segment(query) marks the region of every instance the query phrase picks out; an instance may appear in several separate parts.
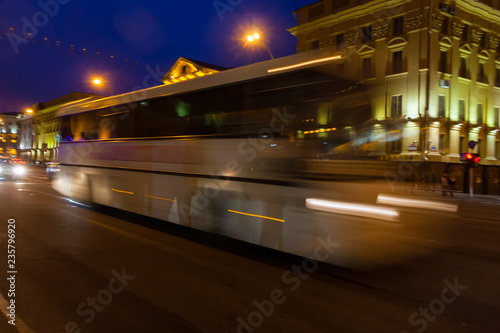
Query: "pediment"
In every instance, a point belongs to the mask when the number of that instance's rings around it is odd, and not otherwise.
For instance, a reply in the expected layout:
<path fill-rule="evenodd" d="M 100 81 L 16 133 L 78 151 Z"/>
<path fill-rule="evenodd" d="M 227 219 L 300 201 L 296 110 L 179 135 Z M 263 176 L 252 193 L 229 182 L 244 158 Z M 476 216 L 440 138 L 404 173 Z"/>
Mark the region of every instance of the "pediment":
<path fill-rule="evenodd" d="M 375 49 L 367 45 L 364 45 L 356 52 L 361 56 L 374 53 L 375 51 Z"/>
<path fill-rule="evenodd" d="M 447 37 L 443 37 L 439 42 L 441 46 L 444 46 L 448 48 L 451 48 L 453 44 L 452 43 L 451 39 Z"/>
<path fill-rule="evenodd" d="M 208 75 L 216 73 L 226 69 L 222 67 L 191 59 L 183 57 L 180 57 L 174 64 L 162 79 L 165 84 L 169 84 L 194 78 Z"/>
<path fill-rule="evenodd" d="M 469 44 L 466 44 L 462 45 L 459 49 L 459 51 L 465 53 L 470 54 L 472 53 L 472 49 Z"/>
<path fill-rule="evenodd" d="M 483 50 L 478 53 L 478 57 L 484 60 L 486 60 L 490 58 L 490 57 L 489 53 L 485 50 Z"/>
<path fill-rule="evenodd" d="M 400 48 L 404 47 L 407 43 L 407 40 L 401 37 L 396 37 L 387 43 L 387 47 L 392 49 L 393 48 Z"/>

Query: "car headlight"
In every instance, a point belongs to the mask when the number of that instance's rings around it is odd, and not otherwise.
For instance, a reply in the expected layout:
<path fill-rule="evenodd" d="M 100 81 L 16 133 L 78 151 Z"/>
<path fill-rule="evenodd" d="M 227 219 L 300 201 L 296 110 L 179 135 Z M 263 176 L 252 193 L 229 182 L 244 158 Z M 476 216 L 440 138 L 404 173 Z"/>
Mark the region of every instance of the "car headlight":
<path fill-rule="evenodd" d="M 13 171 L 14 171 L 14 174 L 19 175 L 23 175 L 25 172 L 25 168 L 21 166 L 16 166 Z"/>

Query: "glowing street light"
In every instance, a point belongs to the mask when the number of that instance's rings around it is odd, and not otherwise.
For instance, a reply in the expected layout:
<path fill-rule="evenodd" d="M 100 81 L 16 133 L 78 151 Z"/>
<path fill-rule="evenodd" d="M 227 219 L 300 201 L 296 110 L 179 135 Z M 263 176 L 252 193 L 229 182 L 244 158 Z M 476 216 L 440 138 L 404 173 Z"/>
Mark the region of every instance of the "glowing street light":
<path fill-rule="evenodd" d="M 253 33 L 255 34 L 249 35 L 247 36 L 247 40 L 251 43 L 255 42 L 256 43 L 267 51 L 272 59 L 274 59 L 274 57 L 271 51 L 267 45 L 260 39 L 260 35 L 257 33 Z"/>
<path fill-rule="evenodd" d="M 35 112 L 31 109 L 26 109 L 25 112 L 29 115 L 33 114 Z"/>
<path fill-rule="evenodd" d="M 97 86 L 101 86 L 107 88 L 111 96 L 112 95 L 113 95 L 112 89 L 102 80 L 99 78 L 94 78 L 92 81 L 93 84 Z"/>

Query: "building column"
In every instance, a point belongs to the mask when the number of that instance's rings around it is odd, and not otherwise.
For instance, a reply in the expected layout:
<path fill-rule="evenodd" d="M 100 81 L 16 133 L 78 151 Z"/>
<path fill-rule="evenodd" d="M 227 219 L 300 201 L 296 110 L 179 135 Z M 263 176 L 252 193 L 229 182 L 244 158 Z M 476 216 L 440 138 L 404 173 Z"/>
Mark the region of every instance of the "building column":
<path fill-rule="evenodd" d="M 486 140 L 486 156 L 484 160 L 486 161 L 486 164 L 491 164 L 496 165 L 497 161 L 495 152 L 496 146 L 496 141 L 497 131 L 493 130 L 488 133 Z"/>
<path fill-rule="evenodd" d="M 386 155 L 386 131 L 385 127 L 380 124 L 375 124 L 371 132 L 371 138 L 370 140 L 373 144 L 373 148 L 371 152 L 370 151 L 370 155 L 374 155 L 379 156 L 379 155 L 384 156 Z"/>
<path fill-rule="evenodd" d="M 455 125 L 450 129 L 449 138 L 449 152 L 447 156 L 447 157 L 452 158 L 459 158 L 460 156 L 460 151 L 461 147 L 459 147 L 460 140 L 461 126 L 459 125 Z M 453 159 L 448 161 L 453 162 Z"/>
<path fill-rule="evenodd" d="M 420 153 L 418 149 L 419 144 L 420 128 L 420 124 L 412 121 L 408 121 L 403 128 L 402 143 L 402 151 L 401 156 L 407 156 L 411 155 L 420 156 Z M 416 159 L 414 156 L 412 159 Z"/>

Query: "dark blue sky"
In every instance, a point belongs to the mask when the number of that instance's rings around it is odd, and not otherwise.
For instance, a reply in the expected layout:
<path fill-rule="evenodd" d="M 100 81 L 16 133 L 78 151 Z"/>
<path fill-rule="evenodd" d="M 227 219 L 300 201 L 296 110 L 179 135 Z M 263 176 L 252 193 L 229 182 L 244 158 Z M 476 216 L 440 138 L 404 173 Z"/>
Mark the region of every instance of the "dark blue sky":
<path fill-rule="evenodd" d="M 145 68 L 146 63 L 162 72 L 168 71 L 178 57 L 183 56 L 226 67 L 236 67 L 259 61 L 267 60 L 270 56 L 262 49 L 245 49 L 239 39 L 246 28 L 252 26 L 261 26 L 274 56 L 279 57 L 294 53 L 296 40 L 286 29 L 297 24 L 292 11 L 317 1 L 313 0 L 188 0 L 180 1 L 158 0 L 143 1 L 133 0 L 46 0 L 37 1 L 17 0 L 0 0 L 0 60 L 0 112 L 10 112 L 21 111 L 37 102 L 48 101 L 74 91 L 96 93 L 101 93 L 88 83 L 91 75 L 96 74 L 106 77 L 115 94 L 130 91 L 155 83 L 151 79 L 144 84 L 143 80 L 149 73 Z M 119 61 L 105 61 L 72 51 L 71 44 L 80 52 L 85 47 L 90 55 L 100 52 L 106 58 L 112 55 Z M 140 62 L 136 67 L 122 66 L 124 58 Z M 30 40 L 16 38 L 24 34 L 31 33 Z M 10 27 L 14 28 L 10 38 L 5 35 Z M 214 5 L 216 1 L 220 5 L 218 13 Z M 56 41 L 60 41 L 60 50 L 57 49 Z"/>

